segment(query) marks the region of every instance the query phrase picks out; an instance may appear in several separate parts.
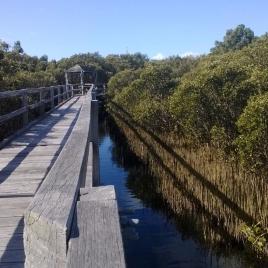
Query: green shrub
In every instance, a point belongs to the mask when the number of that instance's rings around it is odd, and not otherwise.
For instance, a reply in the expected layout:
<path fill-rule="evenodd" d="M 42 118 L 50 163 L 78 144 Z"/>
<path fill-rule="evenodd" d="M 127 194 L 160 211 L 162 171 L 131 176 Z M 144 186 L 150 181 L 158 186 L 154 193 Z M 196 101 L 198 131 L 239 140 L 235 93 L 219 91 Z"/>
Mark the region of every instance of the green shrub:
<path fill-rule="evenodd" d="M 267 167 L 268 159 L 268 93 L 257 96 L 251 98 L 247 106 L 244 111 L 241 115 L 237 123 L 238 129 L 240 134 L 236 140 L 238 151 L 240 157 L 241 163 L 255 170 L 261 169 L 268 170 L 268 165 Z"/>

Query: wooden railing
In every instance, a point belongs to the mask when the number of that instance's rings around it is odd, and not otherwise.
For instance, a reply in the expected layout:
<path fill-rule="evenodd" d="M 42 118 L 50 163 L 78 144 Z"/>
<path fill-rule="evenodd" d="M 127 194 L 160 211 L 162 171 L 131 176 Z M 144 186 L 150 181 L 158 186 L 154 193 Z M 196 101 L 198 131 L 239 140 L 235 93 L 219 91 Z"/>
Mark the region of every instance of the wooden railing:
<path fill-rule="evenodd" d="M 0 124 L 2 124 L 9 120 L 10 120 L 22 114 L 23 120 L 23 126 L 27 125 L 29 121 L 29 112 L 34 109 L 39 109 L 40 114 L 44 113 L 48 105 L 50 111 L 52 109 L 56 106 L 69 99 L 73 97 L 73 85 L 64 86 L 66 85 L 59 85 L 57 86 L 35 88 L 0 92 L 0 103 L 4 99 L 10 99 L 15 97 L 20 98 L 21 102 L 21 107 L 9 113 L 0 115 Z"/>
<path fill-rule="evenodd" d="M 26 255 L 25 266 L 30 268 L 35 267 L 43 268 L 52 267 L 56 268 L 97 267 L 112 267 L 125 268 L 124 253 L 119 221 L 118 210 L 114 187 L 110 186 L 100 187 L 92 187 L 99 185 L 98 113 L 97 93 L 93 84 L 83 88 L 86 95 L 81 97 L 83 103 L 77 119 L 68 139 L 50 170 L 47 174 L 29 206 L 24 213 L 24 229 L 23 233 L 25 254 Z M 7 113 L 0 116 L 0 124 L 19 116 L 23 116 L 23 123 L 25 127 L 29 120 L 29 112 L 34 109 L 39 109 L 41 114 L 54 108 L 74 96 L 75 92 L 73 85 L 64 86 L 60 85 L 46 88 L 26 89 L 15 91 L 0 92 L 0 99 L 17 98 L 17 104 L 21 104 L 21 107 L 16 106 L 16 110 Z M 82 242 L 91 243 L 89 247 Z M 98 230 L 91 226 L 99 226 Z M 98 214 L 93 211 L 102 211 Z M 92 237 L 97 237 L 97 242 Z M 93 265 L 89 265 L 89 260 Z M 95 248 L 96 243 L 96 250 L 90 249 Z M 82 253 L 83 257 L 78 254 Z"/>
<path fill-rule="evenodd" d="M 92 84 L 84 98 L 82 107 L 72 132 L 57 159 L 43 182 L 25 213 L 24 222 L 24 244 L 26 259 L 25 265 L 30 268 L 34 267 L 45 268 L 52 267 L 56 268 L 97 267 L 110 267 L 125 268 L 124 254 L 119 219 L 117 203 L 113 186 L 95 187 L 99 185 L 98 115 L 98 103 L 94 89 Z"/>
<path fill-rule="evenodd" d="M 93 86 L 94 88 L 93 84 L 89 83 L 89 84 L 86 83 L 82 85 L 80 84 L 70 84 L 73 86 L 73 90 L 74 92 L 82 94 L 82 95 L 88 92 L 88 90 L 90 90 Z"/>
<path fill-rule="evenodd" d="M 90 142 L 96 139 L 94 137 L 97 133 L 96 119 L 91 118 L 94 116 L 97 118 L 97 101 L 92 98 L 92 94 L 93 84 L 85 97 L 85 100 L 74 128 L 63 149 L 32 201 L 25 214 L 24 242 L 26 257 L 26 267 L 65 267 L 67 260 L 68 240 L 71 230 L 74 213 L 80 187 L 85 181 L 85 175 L 92 178 L 94 169 L 92 166 L 90 176 L 87 169 L 89 154 L 93 152 L 89 150 Z M 93 159 L 93 155 L 90 155 L 90 159 Z M 93 113 L 92 109 L 96 112 Z"/>

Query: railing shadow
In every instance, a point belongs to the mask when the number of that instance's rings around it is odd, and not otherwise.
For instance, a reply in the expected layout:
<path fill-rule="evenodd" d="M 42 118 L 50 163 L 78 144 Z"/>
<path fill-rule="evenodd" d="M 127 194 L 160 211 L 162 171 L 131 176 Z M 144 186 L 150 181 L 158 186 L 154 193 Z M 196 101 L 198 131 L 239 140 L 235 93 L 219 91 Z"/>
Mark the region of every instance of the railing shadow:
<path fill-rule="evenodd" d="M 64 111 L 57 110 L 52 113 L 52 114 L 57 115 L 57 116 L 53 122 L 46 128 L 44 132 L 42 132 L 38 131 L 38 135 L 32 136 L 35 138 L 35 142 L 29 142 L 29 144 L 22 150 L 17 154 L 14 157 L 5 167 L 1 169 L 0 174 L 0 186 L 6 179 L 10 178 L 9 177 L 27 157 L 36 146 L 39 143 L 45 138 L 49 137 L 49 133 L 51 133 L 51 129 L 59 122 L 60 122 L 67 113 L 76 113 L 76 110 L 72 109 L 72 107 L 78 100 L 77 98 L 76 100 L 68 105 Z M 68 138 L 70 134 L 77 119 L 79 112 L 78 112 L 73 121 L 70 125 L 70 127 L 64 136 L 57 152 L 55 153 L 57 154 L 61 151 L 62 147 L 62 146 Z M 43 121 L 48 119 L 51 115 L 50 115 L 43 120 L 39 122 L 26 132 L 28 133 L 32 133 L 31 129 L 38 125 L 42 124 Z M 49 167 L 55 163 L 53 162 L 52 162 Z M 54 157 L 53 160 L 55 160 Z M 33 133 L 35 132 L 34 130 Z"/>
<path fill-rule="evenodd" d="M 195 179 L 201 183 L 208 191 L 221 200 L 223 204 L 233 211 L 236 216 L 246 223 L 250 225 L 256 223 L 255 219 L 241 208 L 238 204 L 234 202 L 205 177 L 196 170 L 182 157 L 176 153 L 173 149 L 168 146 L 157 136 L 151 131 L 147 129 L 143 126 L 133 120 L 130 114 L 117 104 L 113 102 L 110 102 L 127 117 L 127 120 L 119 113 L 114 110 L 113 111 L 117 117 L 129 126 L 134 132 L 142 141 L 148 148 L 150 152 L 154 152 L 155 157 L 164 164 L 161 159 L 154 150 L 154 148 L 144 140 L 133 126 L 140 128 L 150 136 L 165 150 L 181 164 L 185 168 L 193 175 Z M 180 184 L 177 185 L 180 187 L 184 187 L 176 178 L 176 174 L 171 173 L 170 175 L 174 178 L 175 182 Z M 167 170 L 168 172 L 171 170 Z"/>
<path fill-rule="evenodd" d="M 143 138 L 134 127 L 122 117 L 118 114 L 114 115 L 120 120 L 124 122 L 141 142 L 141 143 L 145 145 L 150 153 L 159 165 L 163 169 L 163 173 L 168 174 L 169 177 L 172 178 L 172 182 L 175 187 L 179 190 L 184 197 L 192 203 L 194 203 L 197 209 L 202 211 L 202 212 L 210 221 L 209 220 L 210 227 L 213 227 L 214 231 L 215 231 L 223 237 L 229 241 L 235 241 L 235 238 L 228 232 L 226 228 L 220 225 L 213 224 L 219 221 L 217 216 L 210 212 L 202 203 L 202 201 L 197 198 L 192 191 L 189 191 L 184 185 L 184 184 L 177 179 L 177 175 L 167 166 L 165 164 L 163 161 L 156 152 L 152 146 L 143 139 Z"/>
<path fill-rule="evenodd" d="M 68 129 L 64 135 L 54 156 L 49 164 L 45 174 L 43 178 L 44 179 L 56 160 L 66 141 L 69 137 L 74 127 L 80 113 L 81 107 L 77 110 L 71 107 L 79 100 L 79 98 L 73 100 L 64 110 L 55 110 L 52 114 L 56 116 L 48 125 L 45 132 L 41 132 L 40 135 L 36 136 L 36 143 L 30 143 L 9 162 L 6 167 L 2 169 L 0 173 L 1 179 L 0 183 L 2 183 L 8 179 L 10 175 L 14 172 L 23 161 L 42 139 L 48 137 L 51 130 L 54 126 L 64 118 L 64 116 L 72 113 L 76 113 L 70 124 Z M 19 248 L 23 248 L 18 252 L 24 261 L 25 257 L 23 247 L 23 237 L 17 235 L 19 229 L 24 225 L 22 216 L 17 227 L 10 239 L 5 250 L 2 255 L 0 259 L 0 267 L 2 263 L 5 264 L 9 258 L 9 252 L 14 250 L 14 243 Z M 46 120 L 49 119 L 50 114 L 49 116 L 45 118 L 29 129 L 26 133 L 31 133 L 31 129 L 32 129 L 41 124 Z M 4 195 L 0 196 L 0 198 L 14 197 L 18 197 L 21 195 Z M 30 196 L 34 195 L 25 195 L 24 193 L 23 197 Z M 37 191 L 41 184 L 40 183 L 37 189 Z M 20 237 L 20 239 L 17 238 Z"/>
<path fill-rule="evenodd" d="M 0 267 L 9 267 L 10 263 L 16 264 L 19 267 L 23 266 L 23 264 L 25 260 L 25 254 L 23 248 L 23 233 L 20 232 L 21 228 L 24 228 L 24 224 L 22 216 L 20 220 L 19 220 L 13 235 L 9 241 L 6 249 L 2 254 L 0 260 Z M 12 252 L 12 254 L 7 254 L 7 251 Z"/>

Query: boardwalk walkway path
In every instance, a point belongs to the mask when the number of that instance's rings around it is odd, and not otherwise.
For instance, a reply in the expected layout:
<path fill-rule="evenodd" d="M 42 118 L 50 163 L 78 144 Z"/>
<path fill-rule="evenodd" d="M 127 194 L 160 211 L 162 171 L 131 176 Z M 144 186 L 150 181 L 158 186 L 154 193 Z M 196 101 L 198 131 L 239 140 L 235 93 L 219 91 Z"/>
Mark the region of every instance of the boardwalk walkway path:
<path fill-rule="evenodd" d="M 7 146 L 0 151 L 0 267 L 24 267 L 25 254 L 23 244 L 23 215 L 25 211 L 49 170 L 55 161 L 72 130 L 78 117 L 80 110 L 84 100 L 84 96 L 80 97 L 74 97 L 55 110 L 24 133 L 15 139 Z"/>

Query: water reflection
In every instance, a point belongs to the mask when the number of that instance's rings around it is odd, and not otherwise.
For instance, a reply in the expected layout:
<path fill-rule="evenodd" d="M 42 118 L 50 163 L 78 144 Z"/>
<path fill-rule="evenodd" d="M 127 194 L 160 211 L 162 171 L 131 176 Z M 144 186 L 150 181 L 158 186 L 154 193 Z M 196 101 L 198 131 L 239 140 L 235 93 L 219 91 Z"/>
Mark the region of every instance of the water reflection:
<path fill-rule="evenodd" d="M 115 184 L 120 210 L 121 224 L 128 267 L 181 267 L 185 268 L 206 267 L 261 267 L 265 264 L 256 264 L 256 260 L 247 259 L 241 243 L 232 233 L 224 223 L 225 221 L 218 216 L 219 212 L 212 212 L 199 196 L 198 197 L 187 187 L 187 182 L 178 180 L 176 171 L 171 169 L 165 162 L 165 155 L 159 156 L 153 146 L 146 141 L 132 128 L 117 117 L 116 121 L 122 131 L 121 133 L 111 118 L 106 120 L 101 116 L 100 132 L 101 142 L 100 147 L 101 169 L 101 179 L 103 184 Z"/>

